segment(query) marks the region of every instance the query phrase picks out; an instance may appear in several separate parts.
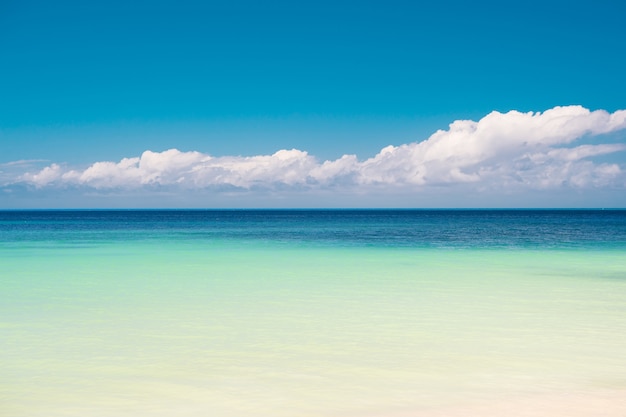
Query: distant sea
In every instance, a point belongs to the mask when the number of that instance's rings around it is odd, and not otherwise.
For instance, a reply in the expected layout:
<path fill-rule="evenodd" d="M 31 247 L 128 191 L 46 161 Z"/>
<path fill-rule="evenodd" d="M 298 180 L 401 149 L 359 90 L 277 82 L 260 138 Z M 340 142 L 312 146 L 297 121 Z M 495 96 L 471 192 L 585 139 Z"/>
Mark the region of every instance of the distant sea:
<path fill-rule="evenodd" d="M 15 417 L 95 417 L 207 416 L 215 417 L 508 416 L 626 416 L 626 210 L 36 210 L 32 211 L 0 211 L 0 415 Z"/>

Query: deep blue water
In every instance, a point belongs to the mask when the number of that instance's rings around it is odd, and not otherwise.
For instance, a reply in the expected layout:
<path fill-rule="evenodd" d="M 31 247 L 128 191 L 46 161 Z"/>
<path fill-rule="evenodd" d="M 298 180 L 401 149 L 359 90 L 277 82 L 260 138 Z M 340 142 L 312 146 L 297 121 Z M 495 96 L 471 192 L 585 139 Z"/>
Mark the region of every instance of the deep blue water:
<path fill-rule="evenodd" d="M 168 239 L 183 240 L 246 241 L 343 246 L 481 248 L 583 248 L 626 249 L 626 210 L 49 210 L 31 211 L 0 211 L 0 244 L 4 246 L 22 243 L 53 242 L 68 244 L 101 243 L 123 240 L 151 240 Z"/>

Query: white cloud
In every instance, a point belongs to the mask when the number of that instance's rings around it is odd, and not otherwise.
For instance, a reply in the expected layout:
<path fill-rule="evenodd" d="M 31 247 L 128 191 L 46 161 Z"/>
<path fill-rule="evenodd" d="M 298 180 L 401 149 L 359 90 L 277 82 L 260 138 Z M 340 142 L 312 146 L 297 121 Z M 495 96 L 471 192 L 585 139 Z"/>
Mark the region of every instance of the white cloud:
<path fill-rule="evenodd" d="M 345 155 L 334 161 L 327 161 L 311 170 L 309 174 L 311 178 L 323 184 L 338 179 L 344 178 L 350 176 L 358 170 L 359 163 L 355 155 Z"/>
<path fill-rule="evenodd" d="M 38 172 L 33 174 L 29 173 L 24 174 L 21 178 L 26 182 L 33 183 L 38 189 L 52 183 L 56 182 L 62 175 L 62 168 L 57 164 L 54 163 L 44 168 Z"/>
<path fill-rule="evenodd" d="M 536 189 L 600 187 L 626 187 L 624 164 L 599 162 L 593 158 L 626 150 L 626 139 L 617 143 L 601 143 L 603 134 L 626 129 L 626 109 L 610 113 L 602 110 L 590 111 L 580 106 L 554 107 L 542 113 L 493 112 L 478 121 L 460 120 L 453 122 L 447 130 L 439 130 L 426 140 L 397 146 L 387 146 L 371 158 L 360 161 L 353 155 L 345 155 L 337 160 L 321 162 L 306 152 L 296 149 L 279 151 L 271 155 L 214 157 L 200 152 L 184 152 L 174 149 L 161 152 L 145 151 L 141 156 L 125 158 L 118 162 L 97 162 L 83 170 L 66 168 L 58 164 L 52 164 L 36 172 L 27 172 L 3 182 L 29 184 L 38 188 L 63 187 L 83 187 L 100 190 L 156 188 L 181 189 L 227 188 L 252 189 L 328 189 L 334 187 L 357 190 L 379 187 L 405 188 L 412 190 L 444 185 L 467 186 L 476 190 L 525 188 Z M 587 142 L 593 139 L 594 144 L 580 144 L 581 138 Z"/>
<path fill-rule="evenodd" d="M 189 179 L 183 179 L 179 182 L 191 183 L 195 186 L 205 187 L 203 186 L 227 185 L 244 188 L 261 187 L 268 187 L 278 184 L 283 184 L 292 186 L 306 183 L 308 173 L 316 167 L 317 163 L 315 159 L 302 151 L 294 149 L 290 150 L 281 150 L 271 155 L 267 155 L 248 157 L 232 157 L 210 158 L 194 166 L 192 174 Z"/>
<path fill-rule="evenodd" d="M 620 151 L 626 149 L 626 144 L 581 148 L 576 151 L 564 147 L 587 135 L 596 135 L 626 128 L 626 111 L 622 110 L 611 114 L 604 111 L 590 111 L 579 106 L 557 107 L 542 113 L 522 113 L 515 111 L 505 113 L 493 112 L 477 122 L 466 120 L 454 121 L 447 131 L 440 130 L 423 142 L 384 148 L 379 154 L 363 163 L 360 178 L 363 183 L 407 183 L 419 185 L 445 183 L 474 182 L 490 180 L 490 173 L 497 168 L 500 175 L 504 173 L 514 174 L 517 161 L 528 158 L 529 154 L 535 155 L 533 162 L 545 157 L 556 163 L 555 152 L 573 156 L 577 153 L 582 157 Z M 545 167 L 548 172 L 555 168 Z"/>

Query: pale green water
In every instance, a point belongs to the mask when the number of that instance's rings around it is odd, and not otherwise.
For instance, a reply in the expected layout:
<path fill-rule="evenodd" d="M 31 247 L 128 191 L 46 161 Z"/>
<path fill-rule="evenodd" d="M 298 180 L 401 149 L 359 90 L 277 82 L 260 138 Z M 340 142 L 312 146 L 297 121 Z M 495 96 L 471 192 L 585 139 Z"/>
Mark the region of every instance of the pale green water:
<path fill-rule="evenodd" d="M 357 416 L 405 410 L 428 410 L 535 394 L 582 393 L 600 390 L 626 390 L 626 256 L 623 250 L 453 249 L 307 246 L 251 241 L 228 242 L 155 240 L 79 246 L 20 245 L 0 250 L 1 303 L 0 310 L 0 416 L 52 416 Z"/>

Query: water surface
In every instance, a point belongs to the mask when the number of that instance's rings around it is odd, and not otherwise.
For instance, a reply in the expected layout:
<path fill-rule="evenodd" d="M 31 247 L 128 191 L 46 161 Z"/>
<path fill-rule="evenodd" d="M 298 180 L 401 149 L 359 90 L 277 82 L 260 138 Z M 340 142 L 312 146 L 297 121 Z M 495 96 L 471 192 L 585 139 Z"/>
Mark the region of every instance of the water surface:
<path fill-rule="evenodd" d="M 523 404 L 507 415 L 542 415 L 547 403 L 555 408 L 548 415 L 597 415 L 598 407 L 607 415 L 623 415 L 626 381 L 626 213 L 622 211 L 303 210 L 151 211 L 0 211 L 0 376 L 0 411 L 10 416 L 316 416 L 463 415 L 471 409 L 484 416 L 504 409 L 502 404 Z"/>

